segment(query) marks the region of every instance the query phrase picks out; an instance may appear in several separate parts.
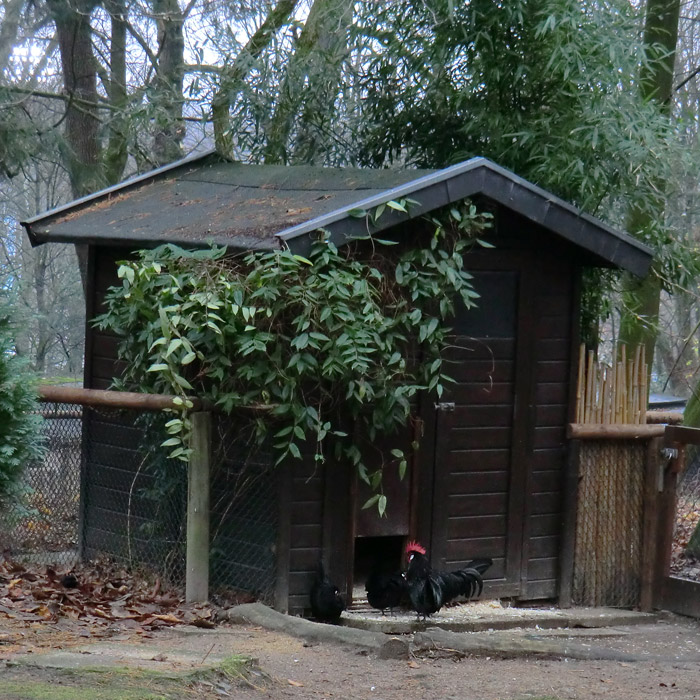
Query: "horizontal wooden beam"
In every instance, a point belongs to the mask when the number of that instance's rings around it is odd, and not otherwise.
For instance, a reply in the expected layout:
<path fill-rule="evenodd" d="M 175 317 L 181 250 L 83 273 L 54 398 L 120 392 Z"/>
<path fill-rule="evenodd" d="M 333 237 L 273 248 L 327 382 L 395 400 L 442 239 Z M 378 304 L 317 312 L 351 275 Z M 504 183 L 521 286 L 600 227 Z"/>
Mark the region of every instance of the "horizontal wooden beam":
<path fill-rule="evenodd" d="M 173 408 L 179 408 L 174 402 L 175 396 L 129 392 L 89 389 L 77 387 L 50 385 L 43 385 L 38 387 L 41 401 L 60 403 L 73 404 L 85 406 L 119 408 L 156 411 Z M 196 398 L 190 398 L 193 404 L 192 410 L 203 410 L 205 402 Z"/>
<path fill-rule="evenodd" d="M 72 386 L 48 385 L 40 385 L 38 389 L 39 397 L 41 401 L 85 406 L 119 408 L 152 411 L 156 411 L 180 407 L 173 402 L 177 397 L 173 395 L 140 393 L 90 389 Z M 232 413 L 268 413 L 276 408 L 277 404 L 254 404 L 254 405 L 235 407 Z M 191 411 L 222 411 L 208 400 L 199 398 L 187 397 L 192 403 Z"/>
<path fill-rule="evenodd" d="M 646 424 L 665 424 L 676 425 L 683 422 L 683 413 L 678 411 L 650 410 L 646 412 Z"/>
<path fill-rule="evenodd" d="M 592 424 L 570 423 L 567 428 L 567 436 L 572 439 L 579 439 L 583 440 L 590 439 L 648 439 L 663 436 L 668 426 L 661 424 Z"/>
<path fill-rule="evenodd" d="M 687 444 L 700 445 L 700 429 L 684 426 L 672 425 L 674 426 L 668 426 L 665 436 L 665 440 L 666 444 L 676 443 L 681 444 Z"/>

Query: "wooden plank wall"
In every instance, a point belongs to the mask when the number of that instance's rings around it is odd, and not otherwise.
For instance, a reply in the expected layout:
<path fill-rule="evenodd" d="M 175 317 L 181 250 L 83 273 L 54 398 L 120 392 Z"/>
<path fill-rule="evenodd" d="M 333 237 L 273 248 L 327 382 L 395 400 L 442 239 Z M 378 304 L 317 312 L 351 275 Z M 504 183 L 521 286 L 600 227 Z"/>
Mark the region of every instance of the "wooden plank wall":
<path fill-rule="evenodd" d="M 325 490 L 325 469 L 316 465 L 308 458 L 305 462 L 295 462 L 292 466 L 290 523 L 289 588 L 289 611 L 293 614 L 302 614 L 309 609 L 308 594 L 313 581 L 315 572 L 323 551 L 324 496 Z"/>
<path fill-rule="evenodd" d="M 86 453 L 83 501 L 83 538 L 85 556 L 90 557 L 105 553 L 123 558 L 128 557 L 131 543 L 131 556 L 148 561 L 164 557 L 152 537 L 154 508 L 153 501 L 143 496 L 154 484 L 153 477 L 140 468 L 142 458 L 137 449 L 144 435 L 134 423 L 136 413 L 85 409 L 85 443 Z M 108 389 L 114 376 L 121 374 L 124 365 L 118 360 L 117 351 L 118 341 L 114 335 L 87 325 L 85 387 L 97 389 Z M 102 299 L 109 286 L 118 284 L 115 261 L 127 256 L 127 251 L 98 249 L 91 252 L 90 305 L 93 315 L 103 311 Z"/>
<path fill-rule="evenodd" d="M 572 389 L 569 384 L 571 373 L 571 337 L 574 314 L 572 307 L 575 272 L 572 265 L 563 259 L 540 261 L 540 282 L 535 287 L 536 298 L 534 304 L 539 311 L 535 330 L 534 373 L 535 380 L 533 437 L 530 480 L 531 508 L 527 515 L 525 549 L 527 557 L 527 580 L 522 596 L 527 599 L 554 597 L 557 593 L 558 561 L 562 523 L 563 496 L 562 492 L 566 455 L 566 429 Z"/>

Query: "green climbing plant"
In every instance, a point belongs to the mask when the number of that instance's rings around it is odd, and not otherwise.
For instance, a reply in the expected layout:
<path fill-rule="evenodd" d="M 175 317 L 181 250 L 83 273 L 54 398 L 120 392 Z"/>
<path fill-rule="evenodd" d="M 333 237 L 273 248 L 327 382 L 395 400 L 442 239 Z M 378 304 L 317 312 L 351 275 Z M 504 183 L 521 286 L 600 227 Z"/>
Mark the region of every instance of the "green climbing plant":
<path fill-rule="evenodd" d="M 123 284 L 108 291 L 105 311 L 94 323 L 121 336 L 120 355 L 128 368 L 118 387 L 174 395 L 181 410 L 165 425 L 169 433 L 163 444 L 174 458 L 188 459 L 190 395 L 209 399 L 227 414 L 248 408 L 256 444 L 272 445 L 277 464 L 309 453 L 322 463 L 330 453 L 355 465 L 361 478 L 378 490 L 375 502 L 382 513 L 387 501 L 381 494 L 383 468 L 369 470 L 357 441 L 346 432 L 349 418 L 356 433 L 372 441 L 380 434 L 391 434 L 411 420 L 413 397 L 423 389 L 440 396 L 449 380 L 441 358 L 456 302 L 471 308 L 477 298 L 462 256 L 471 245 L 487 245 L 479 236 L 489 224 L 490 214 L 478 212 L 472 203 L 464 202 L 428 219 L 417 246 L 393 240 L 357 240 L 339 250 L 322 230 L 306 258 L 286 250 L 231 256 L 222 248 L 187 251 L 170 244 L 139 253 L 134 260 L 121 262 L 117 272 Z M 386 208 L 404 212 L 411 202 L 397 201 L 357 215 L 376 221 Z M 404 477 L 407 466 L 407 456 L 396 447 L 386 455 Z"/>

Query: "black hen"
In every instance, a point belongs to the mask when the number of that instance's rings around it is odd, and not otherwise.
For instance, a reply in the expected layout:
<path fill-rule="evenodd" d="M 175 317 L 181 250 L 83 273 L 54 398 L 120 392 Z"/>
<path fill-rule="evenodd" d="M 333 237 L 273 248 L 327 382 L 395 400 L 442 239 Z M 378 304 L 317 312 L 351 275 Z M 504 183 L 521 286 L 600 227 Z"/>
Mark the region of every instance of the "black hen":
<path fill-rule="evenodd" d="M 340 595 L 338 589 L 330 580 L 325 573 L 323 565 L 320 560 L 317 572 L 317 577 L 312 586 L 310 593 L 310 600 L 313 616 L 318 620 L 324 622 L 337 623 L 346 607 L 344 600 Z"/>
<path fill-rule="evenodd" d="M 405 577 L 403 573 L 399 572 L 389 574 L 381 572 L 381 568 L 378 564 L 373 570 L 366 582 L 365 587 L 368 602 L 373 608 L 378 609 L 384 614 L 384 610 L 388 608 L 393 615 L 393 608 L 399 606 L 408 592 L 408 585 Z"/>
<path fill-rule="evenodd" d="M 409 542 L 406 548 L 409 564 L 406 574 L 410 598 L 413 609 L 424 618 L 440 610 L 443 605 L 459 597 L 471 598 L 481 593 L 483 589 L 482 574 L 493 564 L 491 559 L 478 559 L 468 563 L 463 569 L 447 572 L 435 572 L 430 565 L 424 548 L 416 542 Z"/>

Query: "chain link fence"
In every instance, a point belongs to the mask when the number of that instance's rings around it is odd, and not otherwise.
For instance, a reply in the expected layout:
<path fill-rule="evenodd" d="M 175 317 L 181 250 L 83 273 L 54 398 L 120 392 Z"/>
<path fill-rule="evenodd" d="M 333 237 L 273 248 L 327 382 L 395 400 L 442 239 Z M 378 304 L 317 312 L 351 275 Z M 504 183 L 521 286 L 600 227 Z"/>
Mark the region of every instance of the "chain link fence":
<path fill-rule="evenodd" d="M 579 470 L 579 494 L 577 515 L 573 594 L 573 601 L 576 605 L 630 607 L 639 605 L 641 584 L 644 484 L 645 478 L 646 442 L 589 440 L 581 442 Z"/>
<path fill-rule="evenodd" d="M 85 560 L 106 556 L 133 569 L 144 568 L 176 588 L 185 586 L 187 489 L 187 463 L 167 458 L 167 450 L 160 445 L 166 435 L 164 423 L 173 416 L 166 413 L 49 403 L 43 405 L 46 452 L 43 462 L 29 465 L 22 478 L 21 497 L 0 518 L 0 544 L 6 555 L 70 569 L 82 556 Z M 278 520 L 278 482 L 269 452 L 250 448 L 252 442 L 241 428 L 243 423 L 214 413 L 210 493 L 210 591 L 223 600 L 256 599 L 272 603 L 275 585 Z"/>
<path fill-rule="evenodd" d="M 164 424 L 172 415 L 134 410 L 85 407 L 83 412 L 84 422 L 84 468 L 82 541 L 84 558 L 89 559 L 107 555 L 131 568 L 143 567 L 162 578 L 166 583 L 178 587 L 184 585 L 185 571 L 187 488 L 187 464 L 179 460 L 167 459 L 167 449 L 159 447 L 165 436 Z"/>
<path fill-rule="evenodd" d="M 269 451 L 254 447 L 251 433 L 244 428 L 249 422 L 214 414 L 214 444 L 211 479 L 210 566 L 210 587 L 214 595 L 238 599 L 241 591 L 247 592 L 257 599 L 267 603 L 273 603 L 275 582 L 278 523 L 278 471 L 273 467 L 274 461 Z"/>
<path fill-rule="evenodd" d="M 676 515 L 672 544 L 670 572 L 672 576 L 696 581 L 700 581 L 700 455 L 697 448 L 689 445 L 686 449 L 686 469 L 679 476 L 677 488 Z"/>
<path fill-rule="evenodd" d="M 41 407 L 43 437 L 46 450 L 43 460 L 26 465 L 19 484 L 18 498 L 9 502 L 0 516 L 0 548 L 5 556 L 41 564 L 54 565 L 66 568 L 73 566 L 78 559 L 80 495 L 82 410 L 80 406 L 44 402 Z"/>

